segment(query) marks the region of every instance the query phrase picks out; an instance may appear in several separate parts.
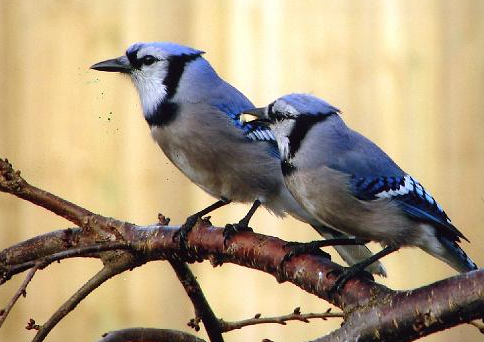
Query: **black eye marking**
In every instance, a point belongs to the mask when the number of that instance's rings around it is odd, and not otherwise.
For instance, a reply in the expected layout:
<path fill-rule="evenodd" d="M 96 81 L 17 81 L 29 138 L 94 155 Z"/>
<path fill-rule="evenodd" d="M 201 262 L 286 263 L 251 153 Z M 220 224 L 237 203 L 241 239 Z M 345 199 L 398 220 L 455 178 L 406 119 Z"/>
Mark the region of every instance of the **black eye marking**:
<path fill-rule="evenodd" d="M 269 105 L 267 111 L 268 116 L 271 121 L 278 121 L 286 119 L 295 119 L 294 115 L 288 112 L 280 111 L 276 109 L 274 109 L 274 105 L 275 105 L 277 101 L 275 101 L 270 104 Z"/>
<path fill-rule="evenodd" d="M 139 50 L 130 50 L 132 51 L 127 51 L 126 54 L 127 57 L 130 62 L 130 64 L 134 69 L 138 69 L 139 70 L 144 65 L 151 65 L 156 62 L 160 60 L 160 59 L 155 57 L 151 55 L 147 55 L 139 58 L 137 57 L 138 51 Z"/>
<path fill-rule="evenodd" d="M 273 107 L 275 103 L 275 101 L 271 103 L 270 103 L 268 107 L 268 117 L 272 120 L 276 119 L 276 115 L 273 111 Z"/>
<path fill-rule="evenodd" d="M 166 76 L 162 83 L 166 86 L 167 93 L 166 98 L 167 100 L 171 99 L 175 95 L 181 78 L 187 64 L 199 58 L 201 54 L 199 52 L 194 54 L 184 54 L 171 56 L 167 58 L 168 63 L 168 67 Z"/>
<path fill-rule="evenodd" d="M 300 115 L 297 119 L 288 137 L 289 141 L 289 154 L 290 158 L 294 158 L 295 155 L 300 148 L 303 141 L 310 130 L 318 123 L 323 121 L 327 119 L 330 115 Z"/>
<path fill-rule="evenodd" d="M 139 69 L 141 66 L 141 64 L 137 58 L 137 50 L 131 50 L 126 52 L 126 55 L 129 61 L 131 66 L 136 69 Z"/>
<path fill-rule="evenodd" d="M 157 61 L 158 61 L 158 59 L 151 55 L 147 55 L 143 57 L 142 58 L 141 60 L 143 64 L 148 66 L 151 65 Z"/>

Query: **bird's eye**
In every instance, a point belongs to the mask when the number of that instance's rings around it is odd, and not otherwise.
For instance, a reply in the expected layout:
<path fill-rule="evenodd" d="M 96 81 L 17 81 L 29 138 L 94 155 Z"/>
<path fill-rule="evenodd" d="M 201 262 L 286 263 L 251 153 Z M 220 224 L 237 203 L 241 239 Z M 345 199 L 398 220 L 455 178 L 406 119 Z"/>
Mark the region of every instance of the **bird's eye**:
<path fill-rule="evenodd" d="M 153 63 L 158 60 L 153 56 L 151 55 L 147 55 L 142 58 L 142 63 L 145 65 L 149 65 L 153 64 Z"/>

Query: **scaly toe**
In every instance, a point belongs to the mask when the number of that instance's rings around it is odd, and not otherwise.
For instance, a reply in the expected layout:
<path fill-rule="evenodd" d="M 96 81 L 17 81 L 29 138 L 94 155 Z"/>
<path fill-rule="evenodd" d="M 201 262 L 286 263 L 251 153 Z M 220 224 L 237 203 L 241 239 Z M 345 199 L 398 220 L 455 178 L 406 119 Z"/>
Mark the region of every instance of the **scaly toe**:
<path fill-rule="evenodd" d="M 358 267 L 348 267 L 341 270 L 335 270 L 328 272 L 327 276 L 332 274 L 339 273 L 339 275 L 329 292 L 332 293 L 336 292 L 340 294 L 348 281 L 356 276 L 360 275 L 371 280 L 374 280 L 374 277 L 370 273 L 365 270 Z"/>
<path fill-rule="evenodd" d="M 189 216 L 186 221 L 174 235 L 173 237 L 173 241 L 178 241 L 180 248 L 180 249 L 185 250 L 187 249 L 187 243 L 188 235 L 189 233 L 196 224 L 199 218 L 198 216 Z"/>
<path fill-rule="evenodd" d="M 227 248 L 229 240 L 235 235 L 240 232 L 247 231 L 253 232 L 252 231 L 254 230 L 246 225 L 245 225 L 238 223 L 234 224 L 226 224 L 226 225 L 223 232 L 224 240 L 224 247 Z"/>

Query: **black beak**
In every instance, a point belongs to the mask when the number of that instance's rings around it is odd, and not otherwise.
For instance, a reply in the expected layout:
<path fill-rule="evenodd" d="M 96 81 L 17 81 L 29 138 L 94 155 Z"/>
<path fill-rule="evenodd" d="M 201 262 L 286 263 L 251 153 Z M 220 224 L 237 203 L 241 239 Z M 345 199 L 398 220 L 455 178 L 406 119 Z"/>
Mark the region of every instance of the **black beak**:
<path fill-rule="evenodd" d="M 127 57 L 123 56 L 121 56 L 121 57 L 100 62 L 93 65 L 89 68 L 100 71 L 113 72 L 130 73 L 132 72 L 132 68 Z"/>
<path fill-rule="evenodd" d="M 265 123 L 269 122 L 269 120 L 266 113 L 266 107 L 262 107 L 260 108 L 255 108 L 247 110 L 245 110 L 240 114 L 239 119 L 241 122 L 262 123 L 266 122 Z"/>

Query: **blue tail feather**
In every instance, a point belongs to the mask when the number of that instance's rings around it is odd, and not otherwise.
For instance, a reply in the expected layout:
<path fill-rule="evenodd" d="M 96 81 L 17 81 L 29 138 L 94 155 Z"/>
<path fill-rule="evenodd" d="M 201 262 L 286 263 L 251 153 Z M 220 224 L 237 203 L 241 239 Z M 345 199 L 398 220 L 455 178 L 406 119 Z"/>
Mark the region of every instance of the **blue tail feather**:
<path fill-rule="evenodd" d="M 466 272 L 474 270 L 478 268 L 477 266 L 464 251 L 456 242 L 449 239 L 445 236 L 440 235 L 436 237 L 444 247 L 447 253 L 446 257 L 448 262 L 456 269 L 461 272 Z"/>

